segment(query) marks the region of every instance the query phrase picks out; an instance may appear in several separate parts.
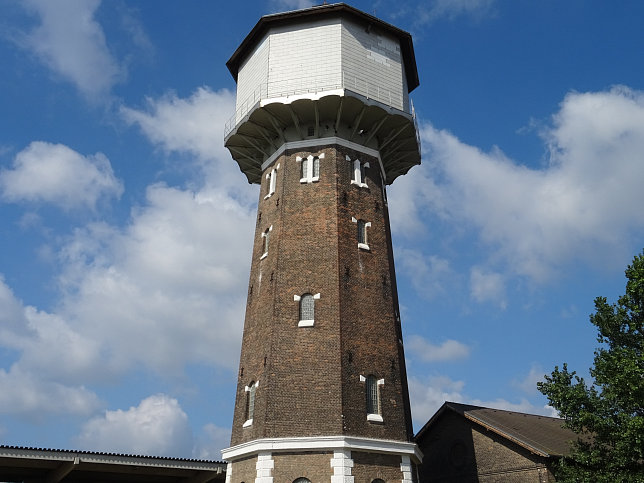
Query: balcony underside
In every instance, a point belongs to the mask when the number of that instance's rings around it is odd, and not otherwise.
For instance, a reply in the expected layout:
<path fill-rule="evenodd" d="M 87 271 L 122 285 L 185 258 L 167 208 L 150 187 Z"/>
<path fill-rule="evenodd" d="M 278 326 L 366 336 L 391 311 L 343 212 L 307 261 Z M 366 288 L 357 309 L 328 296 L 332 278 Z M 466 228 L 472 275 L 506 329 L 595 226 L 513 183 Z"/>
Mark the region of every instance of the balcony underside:
<path fill-rule="evenodd" d="M 420 144 L 414 118 L 411 114 L 403 112 L 345 89 L 341 89 L 312 95 L 262 100 L 252 107 L 244 117 L 236 120 L 236 124 L 226 136 L 225 145 L 251 183 L 260 183 L 262 163 L 285 143 L 289 142 L 336 136 L 379 151 L 387 184 L 391 184 L 395 178 L 407 172 L 411 167 L 420 163 Z"/>

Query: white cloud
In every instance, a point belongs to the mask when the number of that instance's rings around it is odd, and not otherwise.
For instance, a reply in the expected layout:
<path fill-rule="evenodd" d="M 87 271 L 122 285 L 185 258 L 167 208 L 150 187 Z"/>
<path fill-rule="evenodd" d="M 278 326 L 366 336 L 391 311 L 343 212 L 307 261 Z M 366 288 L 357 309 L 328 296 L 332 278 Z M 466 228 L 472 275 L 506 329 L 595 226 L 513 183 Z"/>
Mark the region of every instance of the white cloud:
<path fill-rule="evenodd" d="M 206 87 L 199 87 L 190 97 L 182 98 L 171 92 L 157 99 L 146 98 L 146 109 L 136 109 L 125 106 L 121 106 L 121 116 L 127 123 L 138 126 L 151 142 L 166 152 L 171 153 L 189 154 L 197 159 L 206 176 L 206 185 L 224 190 L 232 197 L 248 205 L 255 205 L 257 198 L 256 190 L 249 186 L 245 177 L 240 171 L 237 164 L 223 145 L 224 129 L 226 123 L 235 112 L 235 94 L 225 89 L 213 91 Z"/>
<path fill-rule="evenodd" d="M 459 16 L 464 15 L 476 18 L 492 14 L 495 0 L 434 0 L 430 2 L 423 2 L 417 7 L 415 21 L 418 24 L 430 23 L 441 18 L 445 18 L 451 20 Z"/>
<path fill-rule="evenodd" d="M 408 382 L 412 413 L 415 429 L 418 430 L 429 420 L 445 401 L 461 402 L 465 399 L 462 393 L 465 383 L 462 381 L 454 381 L 445 376 L 430 376 L 424 379 L 412 376 L 408 376 Z"/>
<path fill-rule="evenodd" d="M 448 376 L 434 375 L 423 378 L 412 376 L 408 377 L 411 406 L 415 430 L 418 431 L 435 413 L 441 407 L 443 403 L 447 401 L 518 412 L 557 417 L 550 406 L 535 406 L 523 397 L 518 402 L 514 403 L 502 398 L 491 400 L 483 400 L 469 397 L 464 391 L 465 383 L 461 381 L 453 381 Z"/>
<path fill-rule="evenodd" d="M 197 441 L 195 446 L 194 457 L 198 459 L 213 460 L 222 460 L 221 450 L 230 446 L 231 431 L 231 427 L 222 428 L 210 423 L 202 428 L 201 435 L 197 437 Z"/>
<path fill-rule="evenodd" d="M 52 414 L 89 415 L 100 406 L 100 401 L 94 393 L 82 386 L 73 387 L 49 380 L 40 378 L 40 375 L 23 371 L 14 365 L 8 372 L 0 368 L 0 387 L 4 388 L 0 393 L 0 413 L 9 414 L 33 420 L 38 420 Z"/>
<path fill-rule="evenodd" d="M 533 364 L 530 369 L 528 373 L 522 380 L 514 381 L 513 385 L 517 387 L 530 396 L 538 393 L 537 384 L 538 382 L 542 382 L 546 373 L 544 369 L 538 364 Z"/>
<path fill-rule="evenodd" d="M 225 122 L 234 112 L 235 98 L 234 94 L 226 90 L 215 92 L 206 87 L 200 87 L 188 98 L 181 98 L 171 92 L 158 99 L 146 98 L 147 110 L 139 110 L 125 106 L 121 106 L 121 114 L 125 121 L 131 124 L 137 124 L 148 138 L 168 152 L 176 151 L 187 152 L 197 156 L 202 159 L 226 158 L 227 154 L 222 141 Z"/>
<path fill-rule="evenodd" d="M 281 12 L 284 11 L 294 10 L 308 8 L 316 4 L 316 2 L 311 0 L 270 0 L 273 5 L 273 10 Z"/>
<path fill-rule="evenodd" d="M 505 283 L 502 275 L 498 273 L 484 271 L 481 267 L 472 267 L 470 274 L 470 286 L 471 296 L 478 302 L 492 302 L 497 304 L 500 308 L 505 309 L 507 305 L 505 294 Z"/>
<path fill-rule="evenodd" d="M 644 150 L 644 92 L 617 87 L 605 92 L 566 95 L 551 127 L 542 132 L 551 153 L 550 165 L 535 170 L 507 158 L 498 148 L 487 153 L 462 142 L 450 133 L 426 125 L 422 130 L 425 151 L 430 154 L 411 176 L 403 177 L 392 192 L 392 207 L 399 203 L 398 195 L 406 205 L 397 208 L 403 210 L 414 204 L 406 223 L 411 226 L 423 223 L 421 213 L 436 213 L 456 234 L 465 227 L 475 227 L 483 241 L 491 250 L 489 258 L 511 274 L 527 276 L 535 280 L 544 280 L 574 262 L 597 263 L 598 251 L 614 256 L 607 263 L 621 263 L 625 253 L 630 253 L 644 228 L 644 191 L 641 187 L 644 171 L 641 155 Z"/>
<path fill-rule="evenodd" d="M 158 372 L 180 372 L 184 365 L 191 362 L 216 364 L 228 368 L 235 367 L 244 311 L 248 266 L 254 214 L 217 191 L 194 193 L 158 185 L 148 188 L 148 205 L 137 210 L 130 225 L 121 232 L 102 225 L 93 225 L 78 231 L 62 251 L 63 261 L 66 268 L 60 279 L 66 295 L 60 311 L 75 329 L 91 340 L 102 341 L 104 362 L 118 372 L 138 363 Z"/>
<path fill-rule="evenodd" d="M 100 199 L 108 197 L 120 197 L 123 191 L 123 185 L 114 175 L 109 160 L 101 153 L 84 156 L 64 145 L 35 141 L 16 155 L 12 168 L 0 170 L 0 191 L 4 200 L 14 202 L 26 201 L 51 203 L 67 210 L 82 208 L 94 209 Z"/>
<path fill-rule="evenodd" d="M 396 259 L 402 269 L 410 278 L 413 286 L 418 293 L 429 299 L 444 296 L 447 292 L 449 287 L 453 281 L 453 274 L 449 264 L 448 260 L 442 258 L 434 255 L 426 256 L 418 250 L 398 247 L 396 249 Z"/>
<path fill-rule="evenodd" d="M 138 406 L 123 410 L 106 411 L 103 416 L 94 418 L 85 423 L 80 434 L 77 439 L 79 446 L 87 450 L 145 455 L 184 457 L 192 457 L 193 436 L 188 423 L 188 418 L 177 400 L 162 394 L 158 394 L 142 400 Z"/>
<path fill-rule="evenodd" d="M 425 362 L 444 361 L 450 361 L 464 359 L 468 357 L 470 353 L 470 349 L 467 345 L 452 339 L 445 340 L 440 344 L 435 344 L 418 335 L 412 335 L 407 337 L 405 346 L 408 351 L 419 359 Z"/>
<path fill-rule="evenodd" d="M 43 388 L 50 392 L 57 389 L 78 393 L 84 384 L 94 384 L 113 379 L 134 368 L 150 371 L 164 378 L 179 378 L 188 364 L 201 364 L 234 370 L 238 361 L 255 216 L 256 189 L 250 187 L 253 203 L 241 202 L 218 177 L 213 177 L 197 190 L 174 188 L 159 184 L 148 187 L 146 202 L 133 209 L 130 221 L 123 228 L 95 222 L 78 228 L 50 254 L 61 268 L 57 280 L 61 293 L 56 307 L 49 312 L 23 305 L 0 279 L 0 344 L 10 349 L 15 361 L 12 370 L 32 377 L 34 381 L 47 379 L 53 385 Z M 185 138 L 174 137 L 173 151 L 203 155 L 204 169 L 214 171 L 221 165 L 237 167 L 221 150 L 212 152 L 205 135 L 198 150 Z M 194 105 L 182 120 L 199 131 L 203 111 Z M 88 160 L 64 147 L 55 146 L 53 152 L 82 158 L 78 169 L 82 170 Z M 222 116 L 220 106 L 205 95 L 210 118 Z M 146 119 L 166 134 L 165 125 L 149 113 Z M 37 404 L 24 404 L 35 414 L 41 409 Z M 194 129 L 186 129 L 183 134 L 194 141 Z M 47 199 L 54 202 L 56 190 L 49 189 Z M 243 176 L 237 171 L 237 182 L 247 186 Z M 167 112 L 159 115 L 166 121 L 174 122 Z M 160 133 L 156 142 L 165 145 L 166 138 Z M 200 122 L 192 122 L 189 115 L 195 115 Z M 219 100 L 226 107 L 226 95 Z M 50 151 L 51 145 L 37 146 Z"/>
<path fill-rule="evenodd" d="M 107 46 L 103 29 L 94 17 L 101 0 L 88 0 L 80 2 L 73 0 L 61 0 L 54 2 L 47 0 L 23 0 L 22 3 L 25 8 L 37 15 L 40 21 L 39 25 L 20 39 L 21 45 L 30 50 L 52 71 L 75 84 L 78 89 L 92 101 L 108 94 L 113 85 L 122 77 L 121 69 L 116 60 L 111 54 Z"/>

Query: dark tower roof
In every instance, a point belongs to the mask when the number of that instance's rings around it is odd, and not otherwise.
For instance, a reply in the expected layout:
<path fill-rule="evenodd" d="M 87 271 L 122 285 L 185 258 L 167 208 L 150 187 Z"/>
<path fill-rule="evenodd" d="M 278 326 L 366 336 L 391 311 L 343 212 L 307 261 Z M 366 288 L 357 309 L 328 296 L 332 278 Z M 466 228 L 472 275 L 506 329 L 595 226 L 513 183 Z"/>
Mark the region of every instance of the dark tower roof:
<path fill-rule="evenodd" d="M 233 77 L 237 81 L 239 68 L 270 28 L 297 23 L 307 19 L 316 20 L 325 17 L 348 17 L 357 22 L 364 24 L 367 29 L 376 28 L 384 31 L 397 38 L 400 43 L 408 89 L 409 93 L 419 86 L 419 80 L 411 35 L 407 32 L 344 3 L 335 4 L 315 6 L 310 8 L 268 15 L 262 17 L 238 47 L 226 64 Z"/>

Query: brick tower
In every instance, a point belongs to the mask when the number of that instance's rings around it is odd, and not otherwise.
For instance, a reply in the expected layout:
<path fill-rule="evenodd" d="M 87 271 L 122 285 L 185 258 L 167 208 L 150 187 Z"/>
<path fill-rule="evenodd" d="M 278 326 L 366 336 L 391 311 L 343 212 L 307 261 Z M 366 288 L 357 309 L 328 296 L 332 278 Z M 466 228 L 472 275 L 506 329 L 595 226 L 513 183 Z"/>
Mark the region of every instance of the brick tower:
<path fill-rule="evenodd" d="M 230 447 L 223 451 L 229 483 L 312 483 L 414 482 L 414 467 L 421 457 L 413 438 L 385 187 L 420 162 L 420 145 L 408 93 L 419 84 L 410 34 L 341 2 L 262 17 L 226 64 L 237 82 L 237 113 L 226 127 L 225 144 L 250 182 L 261 185 Z"/>

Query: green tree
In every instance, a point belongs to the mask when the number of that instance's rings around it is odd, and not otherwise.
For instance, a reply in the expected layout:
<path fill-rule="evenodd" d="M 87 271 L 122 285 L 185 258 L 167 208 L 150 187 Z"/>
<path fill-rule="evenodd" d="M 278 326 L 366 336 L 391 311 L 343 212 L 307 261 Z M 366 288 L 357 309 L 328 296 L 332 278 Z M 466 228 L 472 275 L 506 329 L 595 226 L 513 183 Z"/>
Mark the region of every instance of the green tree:
<path fill-rule="evenodd" d="M 625 272 L 627 280 L 625 295 L 621 296 L 616 304 L 608 304 L 605 297 L 596 297 L 595 302 L 596 313 L 590 316 L 590 322 L 597 327 L 600 346 L 595 352 L 594 363 L 589 372 L 594 381 L 589 385 L 565 364 L 561 370 L 556 366 L 551 375 L 545 377 L 545 382 L 538 383 L 538 388 L 565 420 L 565 425 L 580 436 L 578 441 L 573 443 L 570 456 L 563 458 L 554 469 L 558 481 L 573 482 L 644 482 L 644 253 L 636 256 Z"/>

